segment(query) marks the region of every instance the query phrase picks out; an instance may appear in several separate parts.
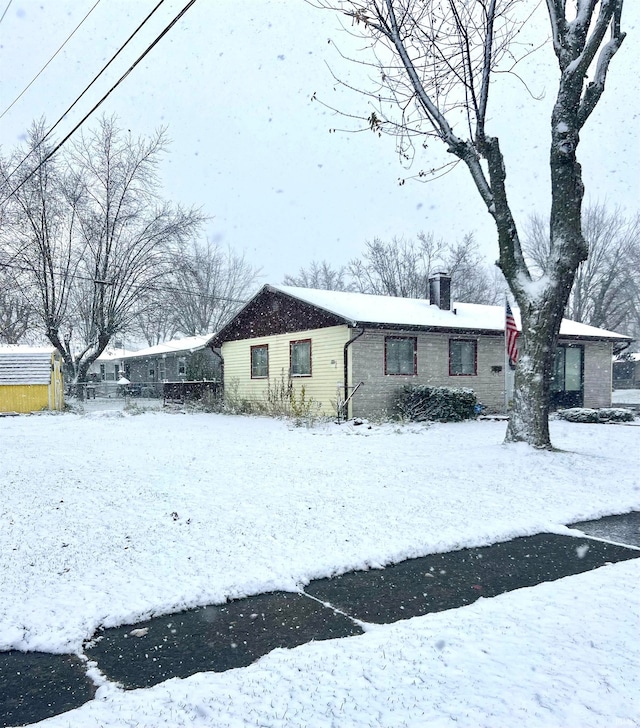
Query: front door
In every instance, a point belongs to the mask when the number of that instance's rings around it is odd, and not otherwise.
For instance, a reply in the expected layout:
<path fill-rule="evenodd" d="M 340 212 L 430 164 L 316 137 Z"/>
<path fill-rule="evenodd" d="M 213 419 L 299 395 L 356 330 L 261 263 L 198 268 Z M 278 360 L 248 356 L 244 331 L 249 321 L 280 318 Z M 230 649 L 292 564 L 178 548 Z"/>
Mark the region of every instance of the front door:
<path fill-rule="evenodd" d="M 554 369 L 551 384 L 551 408 L 553 409 L 583 406 L 584 357 L 584 347 L 580 345 L 564 345 L 558 345 L 556 353 Z"/>

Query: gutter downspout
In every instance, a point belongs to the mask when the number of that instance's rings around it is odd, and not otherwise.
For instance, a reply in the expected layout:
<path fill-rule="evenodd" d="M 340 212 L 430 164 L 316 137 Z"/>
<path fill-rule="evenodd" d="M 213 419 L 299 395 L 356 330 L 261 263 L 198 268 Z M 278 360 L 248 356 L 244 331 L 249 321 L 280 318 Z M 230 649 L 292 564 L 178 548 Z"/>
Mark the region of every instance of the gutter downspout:
<path fill-rule="evenodd" d="M 343 365 L 344 387 L 344 397 L 346 402 L 348 398 L 347 392 L 348 388 L 348 348 L 359 338 L 365 333 L 365 328 L 362 327 L 359 333 L 351 338 L 345 343 L 343 351 Z M 348 405 L 343 413 L 343 419 L 348 419 Z M 355 328 L 355 321 L 354 326 Z"/>

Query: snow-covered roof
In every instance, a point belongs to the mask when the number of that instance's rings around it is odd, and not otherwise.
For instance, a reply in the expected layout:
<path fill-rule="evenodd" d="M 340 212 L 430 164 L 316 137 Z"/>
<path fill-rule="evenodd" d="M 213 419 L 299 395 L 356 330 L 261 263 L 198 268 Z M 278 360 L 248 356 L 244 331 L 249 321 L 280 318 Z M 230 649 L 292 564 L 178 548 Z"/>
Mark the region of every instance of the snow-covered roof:
<path fill-rule="evenodd" d="M 118 358 L 122 359 L 159 356 L 184 351 L 195 351 L 204 348 L 213 335 L 207 334 L 171 340 L 167 342 L 135 351 L 127 351 Z"/>
<path fill-rule="evenodd" d="M 51 357 L 55 350 L 53 347 L 39 347 L 15 345 L 16 346 L 0 346 L 0 385 L 16 385 L 49 384 L 51 379 Z"/>
<path fill-rule="evenodd" d="M 277 285 L 270 285 L 269 287 L 343 318 L 357 326 L 364 324 L 488 331 L 504 331 L 505 321 L 505 311 L 503 306 L 496 306 L 453 302 L 450 310 L 443 310 L 424 299 L 413 299 L 356 293 L 303 288 Z M 614 332 L 563 319 L 560 331 L 561 336 L 626 340 L 627 336 Z M 517 326 L 521 329 L 519 309 L 513 311 Z"/>
<path fill-rule="evenodd" d="M 109 348 L 104 350 L 100 356 L 98 357 L 97 361 L 105 361 L 118 360 L 127 355 L 135 353 L 129 350 L 122 348 Z"/>

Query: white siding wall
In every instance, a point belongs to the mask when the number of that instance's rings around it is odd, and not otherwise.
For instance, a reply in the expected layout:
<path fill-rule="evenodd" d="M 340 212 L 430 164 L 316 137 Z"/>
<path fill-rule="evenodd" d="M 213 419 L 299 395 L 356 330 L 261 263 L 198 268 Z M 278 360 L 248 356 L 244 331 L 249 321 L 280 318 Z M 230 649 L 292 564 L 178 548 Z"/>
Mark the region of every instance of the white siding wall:
<path fill-rule="evenodd" d="M 369 330 L 352 345 L 353 369 L 353 384 L 363 381 L 363 385 L 354 396 L 352 415 L 365 417 L 384 416 L 392 413 L 395 395 L 404 384 L 408 383 L 467 388 L 473 389 L 479 401 L 491 410 L 504 410 L 504 341 L 502 337 L 481 337 L 432 333 L 401 332 L 388 330 Z M 384 346 L 385 336 L 417 336 L 417 376 L 384 375 Z M 449 342 L 450 338 L 477 339 L 477 376 L 449 376 Z M 501 372 L 493 372 L 491 367 L 501 367 Z"/>
<path fill-rule="evenodd" d="M 311 338 L 312 377 L 292 377 L 293 384 L 298 396 L 303 385 L 306 399 L 312 398 L 319 406 L 314 408 L 318 413 L 332 415 L 336 413 L 337 390 L 342 394 L 343 380 L 343 348 L 350 335 L 350 331 L 346 325 L 326 328 L 226 342 L 222 346 L 225 392 L 230 395 L 256 402 L 265 402 L 268 383 L 266 379 L 251 379 L 251 347 L 267 344 L 269 348 L 269 384 L 273 386 L 287 380 L 290 364 L 290 342 Z"/>

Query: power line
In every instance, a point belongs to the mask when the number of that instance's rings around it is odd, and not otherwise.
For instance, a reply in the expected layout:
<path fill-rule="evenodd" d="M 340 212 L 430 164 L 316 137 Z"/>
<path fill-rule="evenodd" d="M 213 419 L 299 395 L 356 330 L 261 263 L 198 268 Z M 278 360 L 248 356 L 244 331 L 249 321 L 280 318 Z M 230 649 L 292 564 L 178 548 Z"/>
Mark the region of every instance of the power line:
<path fill-rule="evenodd" d="M 62 121 L 84 96 L 142 28 L 163 3 L 166 0 L 160 0 L 152 10 L 139 25 L 129 37 L 75 100 L 66 110 L 34 148 L 30 150 L 27 154 L 13 170 L 4 180 L 5 185 L 29 158 L 33 154 L 37 151 Z M 98 0 L 93 8 L 102 0 Z M 44 159 L 42 164 L 48 160 Z M 29 176 L 23 181 L 26 182 Z M 9 110 L 8 108 L 4 113 Z"/>
<path fill-rule="evenodd" d="M 62 147 L 77 130 L 102 104 L 111 94 L 125 79 L 182 17 L 191 7 L 195 4 L 196 0 L 190 0 L 185 6 L 164 29 L 120 78 L 68 134 L 54 147 L 16 188 L 14 188 L 8 196 L 2 200 L 1 204 L 3 204 L 11 198 L 30 178 L 34 176 L 39 169 Z M 8 179 L 16 170 L 7 177 Z"/>
<path fill-rule="evenodd" d="M 3 21 L 11 5 L 13 0 L 9 0 L 9 1 L 1 17 L 0 18 L 0 24 Z"/>
<path fill-rule="evenodd" d="M 96 0 L 95 3 L 71 33 L 53 55 L 24 89 L 4 111 L 0 115 L 1 120 L 4 116 L 26 92 L 56 57 L 85 21 L 101 1 L 102 0 Z M 12 1 L 10 0 L 9 4 L 0 19 L 1 23 Z"/>
<path fill-rule="evenodd" d="M 246 299 L 236 299 L 228 297 L 211 295 L 209 294 L 176 286 L 164 285 L 166 286 L 149 283 L 144 284 L 133 284 L 129 287 L 136 290 L 144 290 L 162 293 L 181 293 L 202 298 L 212 299 L 211 300 L 242 304 L 246 303 Z M 66 274 L 59 271 L 52 271 L 52 275 L 69 279 L 86 281 L 101 285 L 110 286 L 114 284 L 112 281 L 96 279 L 95 277 L 73 273 Z M 4 268 L 8 268 L 25 273 L 30 273 L 33 269 L 13 263 L 0 263 L 0 269 Z"/>

